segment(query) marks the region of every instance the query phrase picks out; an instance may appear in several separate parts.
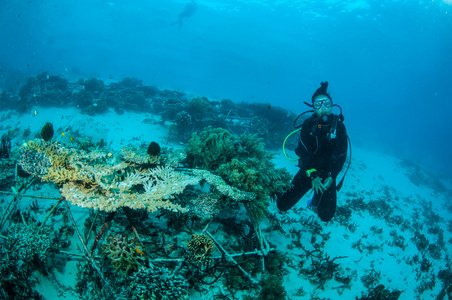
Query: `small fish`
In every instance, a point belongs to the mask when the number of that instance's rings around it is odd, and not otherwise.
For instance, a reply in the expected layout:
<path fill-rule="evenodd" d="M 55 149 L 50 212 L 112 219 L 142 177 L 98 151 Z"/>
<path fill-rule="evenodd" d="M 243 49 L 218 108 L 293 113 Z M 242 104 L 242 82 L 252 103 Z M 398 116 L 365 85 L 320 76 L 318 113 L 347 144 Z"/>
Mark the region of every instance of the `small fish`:
<path fill-rule="evenodd" d="M 135 248 L 137 249 L 135 249 L 137 253 L 139 253 L 141 255 L 146 254 L 137 247 Z"/>
<path fill-rule="evenodd" d="M 16 132 L 13 130 L 11 130 L 10 133 L 13 134 Z"/>
<path fill-rule="evenodd" d="M 64 138 L 65 134 L 63 131 L 61 134 Z"/>
<path fill-rule="evenodd" d="M 73 137 L 69 137 L 70 141 L 73 142 L 74 140 L 74 138 Z"/>
<path fill-rule="evenodd" d="M 36 109 L 33 113 L 34 117 L 35 116 L 39 113 L 38 112 Z"/>

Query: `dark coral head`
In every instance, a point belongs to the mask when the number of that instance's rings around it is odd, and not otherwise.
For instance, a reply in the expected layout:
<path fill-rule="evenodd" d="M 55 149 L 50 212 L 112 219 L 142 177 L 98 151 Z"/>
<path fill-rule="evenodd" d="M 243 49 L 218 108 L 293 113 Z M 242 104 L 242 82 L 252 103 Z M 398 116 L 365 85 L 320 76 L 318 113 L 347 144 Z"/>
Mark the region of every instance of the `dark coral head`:
<path fill-rule="evenodd" d="M 41 136 L 44 141 L 48 141 L 53 138 L 54 132 L 52 123 L 48 122 L 47 121 L 41 130 Z"/>
<path fill-rule="evenodd" d="M 150 143 L 147 150 L 148 155 L 153 156 L 158 156 L 160 154 L 161 150 L 160 145 L 154 141 Z"/>

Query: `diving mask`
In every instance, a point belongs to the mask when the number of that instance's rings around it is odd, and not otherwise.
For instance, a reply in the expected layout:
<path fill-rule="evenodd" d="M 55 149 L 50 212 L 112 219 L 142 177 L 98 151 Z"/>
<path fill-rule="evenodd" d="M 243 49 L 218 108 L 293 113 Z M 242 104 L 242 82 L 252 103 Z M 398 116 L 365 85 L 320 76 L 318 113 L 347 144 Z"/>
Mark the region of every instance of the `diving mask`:
<path fill-rule="evenodd" d="M 322 105 L 326 108 L 330 108 L 332 105 L 332 101 L 330 99 L 326 98 L 322 99 L 316 99 L 313 104 L 313 106 L 315 109 L 319 109 L 323 106 Z"/>

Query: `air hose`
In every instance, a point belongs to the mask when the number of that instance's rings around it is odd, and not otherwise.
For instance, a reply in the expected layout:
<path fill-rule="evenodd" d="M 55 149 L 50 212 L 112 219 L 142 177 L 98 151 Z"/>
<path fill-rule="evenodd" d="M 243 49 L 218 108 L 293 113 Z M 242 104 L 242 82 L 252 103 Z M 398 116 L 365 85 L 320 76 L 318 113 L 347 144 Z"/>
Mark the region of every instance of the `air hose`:
<path fill-rule="evenodd" d="M 286 153 L 285 149 L 285 145 L 288 138 L 293 134 L 301 130 L 301 128 L 299 128 L 295 130 L 285 137 L 287 138 L 284 139 L 283 146 L 283 151 L 284 155 L 287 159 L 291 161 L 295 161 L 299 160 L 299 157 L 298 157 L 295 159 L 290 158 Z"/>

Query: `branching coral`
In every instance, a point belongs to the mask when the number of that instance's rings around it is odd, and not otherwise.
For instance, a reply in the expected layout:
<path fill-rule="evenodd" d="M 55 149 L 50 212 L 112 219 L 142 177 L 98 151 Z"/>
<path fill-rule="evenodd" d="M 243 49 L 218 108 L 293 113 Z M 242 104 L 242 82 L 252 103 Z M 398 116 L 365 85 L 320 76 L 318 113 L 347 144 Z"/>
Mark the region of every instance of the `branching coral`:
<path fill-rule="evenodd" d="M 28 143 L 28 147 L 23 148 L 20 162 L 23 169 L 42 180 L 49 181 L 62 185 L 61 194 L 75 205 L 107 211 L 114 211 L 121 207 L 125 206 L 135 209 L 143 208 L 151 212 L 161 209 L 183 212 L 189 211 L 180 205 L 170 201 L 177 194 L 182 193 L 187 185 L 194 185 L 198 183 L 199 179 L 179 172 L 169 167 L 158 167 L 151 169 L 147 169 L 139 165 L 141 160 L 129 157 L 129 162 L 109 158 L 107 153 L 98 149 L 88 152 L 73 148 L 69 148 L 57 143 L 49 144 L 37 141 Z M 34 158 L 41 155 L 47 163 L 36 170 Z M 175 154 L 171 161 L 176 161 L 184 156 Z"/>
<path fill-rule="evenodd" d="M 200 179 L 201 184 L 204 188 L 198 191 L 196 197 L 189 200 L 189 206 L 191 213 L 196 215 L 203 220 L 208 220 L 213 218 L 217 214 L 223 210 L 225 206 L 232 202 L 243 201 L 251 201 L 255 198 L 255 194 L 242 191 L 227 184 L 220 176 L 213 174 L 207 170 L 195 169 L 191 172 L 196 178 Z M 207 192 L 204 191 L 207 184 L 208 186 Z"/>
<path fill-rule="evenodd" d="M 113 211 L 121 207 L 126 206 L 135 209 L 147 209 L 150 213 L 162 209 L 167 209 L 173 211 L 185 212 L 189 211 L 178 204 L 167 201 L 174 198 L 174 195 L 182 193 L 187 185 L 194 185 L 198 183 L 198 179 L 177 172 L 170 168 L 155 167 L 155 169 L 151 169 L 146 173 L 135 170 L 124 170 L 125 175 L 121 176 L 100 176 L 94 172 L 95 182 L 99 185 L 88 188 L 72 182 L 64 184 L 61 190 L 62 195 L 74 204 L 79 206 L 100 209 L 106 211 Z M 139 191 L 140 187 L 144 188 L 144 192 Z"/>
<path fill-rule="evenodd" d="M 9 230 L 7 238 L 6 248 L 9 250 L 10 255 L 27 263 L 31 262 L 36 257 L 40 262 L 45 262 L 51 245 L 51 240 L 50 233 L 45 229 L 35 224 L 26 225 L 24 224 L 14 224 Z"/>
<path fill-rule="evenodd" d="M 137 251 L 139 245 L 138 241 L 134 238 L 130 238 L 126 235 L 117 234 L 113 236 L 108 236 L 107 241 L 110 243 L 102 245 L 103 249 L 102 254 L 111 264 L 114 268 L 116 272 L 121 272 L 125 275 L 127 275 L 134 271 L 138 270 L 138 258 L 141 252 Z"/>
<path fill-rule="evenodd" d="M 232 186 L 238 189 L 255 195 L 254 201 L 246 201 L 245 206 L 251 219 L 256 223 L 260 222 L 266 216 L 270 198 L 275 198 L 277 194 L 282 193 L 288 188 L 291 176 L 285 169 L 276 169 L 275 164 L 271 161 L 274 156 L 265 150 L 263 142 L 254 135 L 242 135 L 238 139 L 226 130 L 218 128 L 214 129 L 208 128 L 199 134 L 194 134 L 187 146 L 187 164 L 191 167 L 201 168 L 217 172 L 221 177 L 230 182 Z"/>
<path fill-rule="evenodd" d="M 255 194 L 247 192 L 242 191 L 229 185 L 219 176 L 215 175 L 208 171 L 199 169 L 194 169 L 193 174 L 197 177 L 205 181 L 213 187 L 215 187 L 222 195 L 226 196 L 235 201 L 250 201 L 255 198 Z"/>
<path fill-rule="evenodd" d="M 159 267 L 155 266 L 151 268 L 140 266 L 137 272 L 136 272 L 130 277 L 131 281 L 124 285 L 123 290 L 119 298 L 130 299 L 174 299 L 183 300 L 188 299 L 188 292 L 189 284 L 186 279 L 182 276 L 174 273 L 174 271 L 163 267 Z"/>
<path fill-rule="evenodd" d="M 187 155 L 186 163 L 191 167 L 201 168 L 214 171 L 222 164 L 226 163 L 236 155 L 237 150 L 234 136 L 231 133 L 224 129 L 218 128 L 212 129 L 210 127 L 198 134 L 193 134 L 186 147 Z"/>

